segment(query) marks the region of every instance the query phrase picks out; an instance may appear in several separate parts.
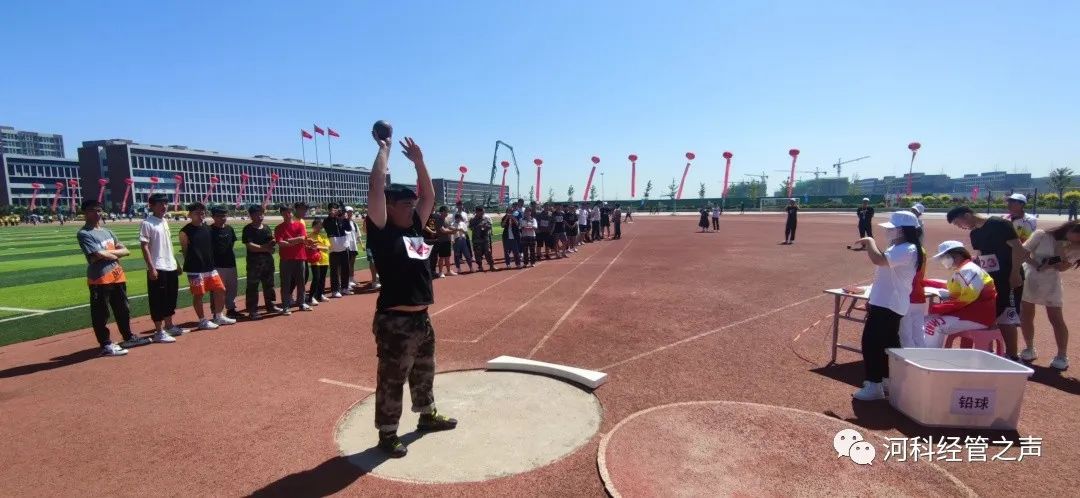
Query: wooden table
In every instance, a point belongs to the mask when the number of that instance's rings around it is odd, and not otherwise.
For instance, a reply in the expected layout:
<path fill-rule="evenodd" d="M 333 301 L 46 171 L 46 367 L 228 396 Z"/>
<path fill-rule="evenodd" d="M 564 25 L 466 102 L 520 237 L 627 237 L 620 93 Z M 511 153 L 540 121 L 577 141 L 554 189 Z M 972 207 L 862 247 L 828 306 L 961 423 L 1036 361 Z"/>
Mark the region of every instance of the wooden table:
<path fill-rule="evenodd" d="M 868 300 L 872 286 L 858 286 L 863 289 L 861 293 L 848 292 L 842 288 L 826 289 L 824 293 L 834 295 L 834 303 L 831 358 L 829 364 L 836 364 L 837 350 L 842 349 L 857 353 L 863 353 L 859 347 L 838 343 L 839 325 L 841 319 L 865 324 L 865 313 L 869 309 L 865 306 L 859 306 L 860 301 Z M 931 302 L 940 298 L 944 289 L 932 287 L 924 287 L 924 293 Z M 863 312 L 862 316 L 852 316 L 852 311 L 859 311 Z M 847 300 L 845 312 L 841 313 L 841 309 L 845 306 Z"/>

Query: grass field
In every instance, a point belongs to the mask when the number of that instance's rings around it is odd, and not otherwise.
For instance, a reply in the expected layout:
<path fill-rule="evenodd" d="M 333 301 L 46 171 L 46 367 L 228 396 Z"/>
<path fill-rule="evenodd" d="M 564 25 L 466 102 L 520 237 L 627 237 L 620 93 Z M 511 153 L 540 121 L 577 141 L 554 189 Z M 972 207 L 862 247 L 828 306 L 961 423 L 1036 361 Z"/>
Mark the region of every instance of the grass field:
<path fill-rule="evenodd" d="M 85 277 L 86 261 L 77 245 L 76 235 L 81 223 L 69 223 L 62 226 L 57 224 L 0 228 L 0 346 L 90 327 L 87 286 Z M 146 296 L 146 268 L 139 249 L 138 236 L 139 223 L 114 222 L 107 225 L 133 253 L 121 261 L 128 277 L 127 287 L 132 317 L 149 314 Z M 243 288 L 246 271 L 245 251 L 238 239 L 235 251 L 240 279 L 240 286 L 237 304 L 243 308 Z M 185 221 L 172 221 L 173 242 L 178 263 L 182 264 L 178 234 Z M 178 307 L 190 306 L 185 278 L 181 278 Z M 357 259 L 355 270 L 366 270 L 367 262 L 362 255 Z M 245 221 L 230 221 L 239 236 Z M 497 226 L 493 236 L 497 241 L 502 230 Z M 271 226 L 276 222 L 268 219 Z"/>

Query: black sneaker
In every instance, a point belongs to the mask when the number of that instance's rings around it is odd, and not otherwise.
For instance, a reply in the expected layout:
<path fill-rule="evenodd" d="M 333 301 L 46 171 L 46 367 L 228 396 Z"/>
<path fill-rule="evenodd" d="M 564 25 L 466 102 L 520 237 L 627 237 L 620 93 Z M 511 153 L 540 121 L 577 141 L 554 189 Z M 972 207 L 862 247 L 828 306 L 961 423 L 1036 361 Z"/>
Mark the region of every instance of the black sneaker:
<path fill-rule="evenodd" d="M 276 305 L 267 305 L 266 308 L 267 313 L 280 313 L 284 310 L 282 308 Z"/>
<path fill-rule="evenodd" d="M 399 438 L 396 433 L 384 433 L 380 432 L 379 437 L 379 441 L 377 447 L 384 451 L 392 458 L 401 458 L 407 455 L 407 447 Z"/>
<path fill-rule="evenodd" d="M 143 345 L 150 344 L 153 340 L 149 337 L 133 336 L 133 338 L 122 341 L 119 345 L 120 347 L 125 349 Z"/>
<path fill-rule="evenodd" d="M 438 414 L 437 410 L 433 410 L 430 414 L 421 414 L 417 426 L 417 430 L 422 431 L 436 431 L 451 430 L 455 428 L 458 420 Z"/>

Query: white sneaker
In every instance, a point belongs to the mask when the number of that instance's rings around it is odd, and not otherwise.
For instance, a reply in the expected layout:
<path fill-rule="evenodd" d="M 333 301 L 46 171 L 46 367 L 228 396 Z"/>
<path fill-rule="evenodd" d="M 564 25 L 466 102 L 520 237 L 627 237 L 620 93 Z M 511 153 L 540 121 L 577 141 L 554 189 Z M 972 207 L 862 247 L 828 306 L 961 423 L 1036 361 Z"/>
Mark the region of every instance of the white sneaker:
<path fill-rule="evenodd" d="M 380 289 L 381 287 L 381 283 L 379 282 L 374 282 L 371 287 L 373 288 L 371 289 Z"/>
<path fill-rule="evenodd" d="M 214 318 L 213 323 L 220 325 L 228 325 L 235 324 L 236 320 L 227 317 L 223 315 Z"/>
<path fill-rule="evenodd" d="M 1037 359 L 1037 352 L 1034 347 L 1028 347 L 1023 350 L 1020 354 L 1020 359 L 1025 362 L 1031 362 Z"/>
<path fill-rule="evenodd" d="M 312 307 L 306 304 L 302 305 L 298 308 L 302 311 L 312 311 L 313 309 Z"/>
<path fill-rule="evenodd" d="M 886 397 L 883 386 L 883 383 L 877 383 L 865 380 L 861 389 L 852 394 L 853 398 L 864 401 L 870 401 L 886 399 Z"/>
<path fill-rule="evenodd" d="M 333 298 L 341 298 L 342 296 L 343 295 L 339 292 L 335 292 L 330 296 Z"/>
<path fill-rule="evenodd" d="M 354 281 L 350 280 L 348 285 L 350 288 L 354 288 L 358 286 L 358 284 Z"/>
<path fill-rule="evenodd" d="M 311 306 L 318 306 L 319 304 L 318 300 L 314 297 L 310 297 L 312 298 L 309 298 L 307 304 L 309 304 Z"/>
<path fill-rule="evenodd" d="M 219 325 L 208 319 L 204 319 L 199 322 L 198 329 L 201 330 L 211 330 L 218 329 Z"/>
<path fill-rule="evenodd" d="M 1069 363 L 1067 356 L 1056 356 L 1050 364 L 1051 367 L 1063 371 L 1068 369 Z"/>
<path fill-rule="evenodd" d="M 449 271 L 448 275 L 451 276 L 457 276 L 458 274 L 457 272 L 453 271 Z"/>
<path fill-rule="evenodd" d="M 122 356 L 128 354 L 128 350 L 120 347 L 116 344 L 111 343 L 106 345 L 102 348 L 101 355 L 104 356 Z"/>
<path fill-rule="evenodd" d="M 169 335 L 174 337 L 182 335 L 189 331 L 180 327 L 175 325 L 165 330 L 165 332 Z"/>
<path fill-rule="evenodd" d="M 319 302 L 328 302 L 329 300 L 330 299 L 326 296 L 324 295 L 320 297 Z"/>
<path fill-rule="evenodd" d="M 158 343 L 171 343 L 176 342 L 176 338 L 164 331 L 157 331 L 152 337 L 153 342 Z"/>
<path fill-rule="evenodd" d="M 445 276 L 444 274 L 440 272 L 435 275 L 435 278 L 444 278 Z"/>

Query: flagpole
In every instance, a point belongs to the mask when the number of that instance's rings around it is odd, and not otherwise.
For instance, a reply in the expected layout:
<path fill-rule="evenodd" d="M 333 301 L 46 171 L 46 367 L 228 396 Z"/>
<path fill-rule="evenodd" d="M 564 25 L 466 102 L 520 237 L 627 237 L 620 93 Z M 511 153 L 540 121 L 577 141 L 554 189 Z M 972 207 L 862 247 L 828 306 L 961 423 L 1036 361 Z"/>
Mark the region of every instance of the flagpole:
<path fill-rule="evenodd" d="M 333 167 L 331 145 L 332 139 L 331 141 L 332 136 L 328 134 L 327 137 L 328 150 L 329 158 L 329 165 Z"/>
<path fill-rule="evenodd" d="M 302 154 L 302 159 L 305 164 L 306 164 L 306 148 L 303 141 L 304 139 L 303 133 L 301 136 Z"/>
<path fill-rule="evenodd" d="M 313 131 L 313 139 L 315 147 L 316 165 L 319 166 L 317 139 L 318 133 Z"/>

